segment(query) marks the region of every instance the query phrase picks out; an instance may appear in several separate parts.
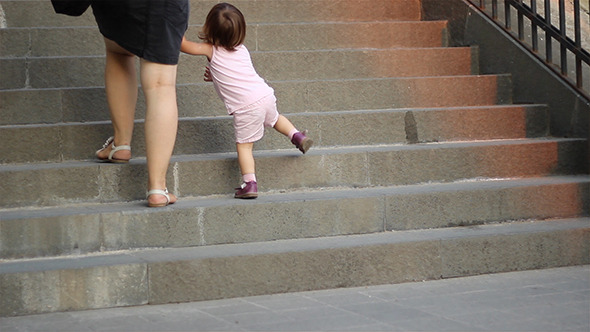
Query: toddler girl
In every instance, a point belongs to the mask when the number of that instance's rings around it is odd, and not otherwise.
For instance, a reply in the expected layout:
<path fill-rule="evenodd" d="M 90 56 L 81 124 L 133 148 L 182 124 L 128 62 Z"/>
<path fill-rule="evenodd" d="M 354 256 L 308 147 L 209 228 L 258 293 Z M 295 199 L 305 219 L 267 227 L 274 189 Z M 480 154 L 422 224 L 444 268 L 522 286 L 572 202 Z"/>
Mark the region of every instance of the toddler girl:
<path fill-rule="evenodd" d="M 233 5 L 226 3 L 219 3 L 212 8 L 198 37 L 205 43 L 197 43 L 182 39 L 181 51 L 189 54 L 207 56 L 209 64 L 205 72 L 205 81 L 212 81 L 229 114 L 233 115 L 238 161 L 242 176 L 243 182 L 240 188 L 236 188 L 235 198 L 256 198 L 258 194 L 255 172 L 255 164 L 253 154 L 253 144 L 262 138 L 264 133 L 264 127 L 273 127 L 279 132 L 290 138 L 292 143 L 304 154 L 313 144 L 312 140 L 307 137 L 305 132 L 299 132 L 288 119 L 278 113 L 273 89 L 258 75 L 253 66 L 249 52 L 243 44 L 246 32 L 246 24 L 242 13 Z"/>

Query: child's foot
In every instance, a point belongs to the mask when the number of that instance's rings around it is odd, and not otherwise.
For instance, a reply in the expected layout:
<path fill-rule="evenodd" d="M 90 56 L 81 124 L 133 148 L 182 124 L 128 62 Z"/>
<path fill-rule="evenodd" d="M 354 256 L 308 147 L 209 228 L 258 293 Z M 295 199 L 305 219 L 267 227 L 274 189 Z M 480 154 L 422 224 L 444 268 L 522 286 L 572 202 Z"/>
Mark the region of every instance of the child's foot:
<path fill-rule="evenodd" d="M 306 130 L 304 131 L 295 133 L 292 138 L 291 141 L 301 152 L 305 154 L 313 144 L 313 141 L 307 137 L 306 136 L 307 132 Z"/>
<path fill-rule="evenodd" d="M 241 187 L 237 188 L 236 189 L 235 198 L 248 199 L 252 199 L 257 198 L 258 194 L 257 193 L 257 185 L 256 181 L 249 181 L 251 182 L 246 182 L 242 183 Z"/>

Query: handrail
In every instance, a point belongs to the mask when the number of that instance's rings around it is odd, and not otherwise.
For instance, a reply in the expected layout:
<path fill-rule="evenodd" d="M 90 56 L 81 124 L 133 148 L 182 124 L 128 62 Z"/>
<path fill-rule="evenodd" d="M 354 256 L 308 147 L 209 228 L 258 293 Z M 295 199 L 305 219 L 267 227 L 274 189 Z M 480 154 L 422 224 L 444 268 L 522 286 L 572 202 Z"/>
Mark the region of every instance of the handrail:
<path fill-rule="evenodd" d="M 503 0 L 504 17 L 502 22 L 499 16 L 498 0 L 468 0 L 483 13 L 508 32 L 542 60 L 546 65 L 575 87 L 579 92 L 589 98 L 590 96 L 583 83 L 584 74 L 583 63 L 590 67 L 590 53 L 582 46 L 581 17 L 580 0 L 573 0 L 574 39 L 570 38 L 567 34 L 568 23 L 566 9 L 565 0 L 558 0 L 559 4 L 558 13 L 559 27 L 552 25 L 552 13 L 556 8 L 551 9 L 551 0 L 544 0 L 543 9 L 543 14 L 538 13 L 538 7 L 537 0 L 528 0 L 529 4 L 525 3 L 525 0 Z M 575 65 L 575 80 L 569 77 L 568 64 L 568 51 L 574 57 Z M 544 32 L 545 42 L 545 51 L 544 58 L 539 52 L 539 28 Z M 553 63 L 553 41 L 558 42 L 559 52 L 559 63 Z M 531 42 L 527 44 L 525 29 L 525 17 L 531 29 Z M 512 12 L 514 8 L 517 19 L 517 32 L 512 31 Z M 491 2 L 491 13 L 485 6 Z"/>

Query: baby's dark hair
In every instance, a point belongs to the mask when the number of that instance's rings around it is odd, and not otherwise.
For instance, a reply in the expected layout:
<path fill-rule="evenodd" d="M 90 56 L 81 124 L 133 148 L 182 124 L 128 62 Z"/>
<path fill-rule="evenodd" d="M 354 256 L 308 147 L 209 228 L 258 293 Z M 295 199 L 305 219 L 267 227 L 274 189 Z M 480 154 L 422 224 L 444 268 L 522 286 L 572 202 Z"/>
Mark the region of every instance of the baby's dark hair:
<path fill-rule="evenodd" d="M 238 46 L 244 42 L 246 31 L 246 24 L 243 14 L 234 6 L 228 3 L 219 3 L 212 8 L 207 16 L 206 20 L 201 32 L 199 34 L 199 38 L 215 46 L 220 46 L 225 48 L 228 50 L 233 50 Z"/>

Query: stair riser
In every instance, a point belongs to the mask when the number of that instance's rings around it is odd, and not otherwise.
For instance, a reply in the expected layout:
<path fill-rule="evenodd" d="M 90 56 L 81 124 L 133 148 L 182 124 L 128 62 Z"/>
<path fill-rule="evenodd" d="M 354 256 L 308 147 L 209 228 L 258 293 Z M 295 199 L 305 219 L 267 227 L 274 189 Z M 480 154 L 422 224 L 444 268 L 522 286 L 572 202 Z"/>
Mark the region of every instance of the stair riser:
<path fill-rule="evenodd" d="M 472 140 L 520 138 L 545 136 L 548 132 L 548 118 L 544 107 L 464 108 L 443 110 L 383 111 L 304 113 L 286 115 L 297 128 L 309 130 L 309 135 L 314 141 L 314 147 L 354 145 L 409 143 L 456 140 Z M 60 162 L 66 160 L 80 160 L 95 159 L 94 153 L 112 129 L 110 124 L 96 123 L 91 125 L 68 125 L 17 127 L 8 127 L 0 128 L 0 136 L 6 137 L 4 145 L 0 146 L 0 164 L 32 162 Z M 187 119 L 180 121 L 175 150 L 175 154 L 192 154 L 226 152 L 235 152 L 233 120 L 227 117 Z M 257 150 L 290 149 L 294 146 L 284 136 L 272 129 L 267 128 L 265 137 L 255 145 Z M 134 158 L 145 156 L 143 121 L 136 125 L 135 137 L 132 148 Z"/>
<path fill-rule="evenodd" d="M 250 51 L 280 51 L 357 48 L 437 47 L 446 46 L 446 22 L 433 21 L 399 22 L 342 23 L 290 24 L 249 24 L 245 44 Z M 0 29 L 0 37 L 3 42 L 0 46 L 0 57 L 43 57 L 84 56 L 105 56 L 104 39 L 96 27 L 77 27 L 75 28 Z M 191 26 L 187 32 L 188 38 L 197 41 L 201 26 Z"/>
<path fill-rule="evenodd" d="M 53 28 L 30 28 L 0 29 L 0 37 L 3 41 L 3 45 L 0 48 L 0 57 L 9 58 L 50 57 L 71 56 L 105 56 L 105 50 L 104 40 L 97 27 Z"/>
<path fill-rule="evenodd" d="M 303 22 L 342 21 L 346 22 L 355 21 L 419 20 L 421 16 L 421 7 L 420 0 L 398 0 L 394 1 L 388 0 L 308 0 L 269 0 L 257 1 L 239 0 L 232 3 L 242 11 L 247 21 L 252 23 L 261 22 Z M 215 2 L 196 3 L 191 0 L 191 23 L 198 24 L 203 23 L 207 13 Z"/>
<path fill-rule="evenodd" d="M 257 52 L 252 54 L 252 59 L 260 75 L 269 81 L 292 80 L 365 78 L 440 76 L 463 75 L 471 75 L 471 50 L 467 48 L 430 48 L 426 49 L 410 49 L 329 51 L 315 52 Z M 7 78 L 0 83 L 0 89 L 93 87 L 105 85 L 103 76 L 105 61 L 104 57 L 61 57 L 53 58 L 7 59 L 2 60 L 2 76 Z M 207 64 L 206 57 L 182 56 L 178 69 L 178 84 L 202 81 L 204 69 Z"/>
<path fill-rule="evenodd" d="M 484 140 L 525 137 L 540 137 L 549 135 L 549 117 L 545 108 L 536 107 L 519 109 L 509 108 L 497 108 L 493 110 L 484 108 L 478 109 L 456 109 L 451 111 L 429 112 L 417 111 L 407 112 L 404 117 L 408 142 L 436 142 L 458 140 Z"/>
<path fill-rule="evenodd" d="M 585 264 L 589 264 L 590 232 L 587 227 L 552 231 L 479 236 L 438 239 L 434 238 L 404 242 L 347 247 L 236 256 L 192 258 L 180 261 L 127 264 L 123 261 L 119 265 L 5 274 L 0 275 L 0 316 L 11 316 L 49 312 L 135 305 L 171 303 L 334 288 L 363 286 L 474 275 L 479 274 Z"/>
<path fill-rule="evenodd" d="M 471 48 L 439 48 L 413 49 L 361 50 L 340 50 L 316 52 L 257 52 L 252 55 L 252 60 L 259 74 L 266 79 L 271 81 L 292 80 L 310 80 L 362 78 L 412 77 L 435 76 L 471 75 Z M 196 57 L 187 55 L 179 67 L 178 81 L 182 83 L 197 82 L 203 77 L 203 69 L 207 63 L 203 57 Z"/>
<path fill-rule="evenodd" d="M 259 190 L 276 190 L 301 187 L 368 186 L 382 186 L 412 184 L 432 181 L 444 182 L 483 177 L 495 178 L 541 176 L 553 174 L 584 174 L 586 162 L 584 155 L 585 141 L 557 143 L 496 146 L 477 146 L 446 149 L 434 146 L 408 150 L 404 149 L 389 151 L 330 155 L 326 154 L 320 156 L 310 155 L 299 158 L 266 158 L 262 156 L 257 158 L 257 172 L 259 176 Z M 190 162 L 179 165 L 180 192 L 199 187 L 200 179 L 211 175 L 200 162 L 195 163 Z M 228 161 L 212 169 L 227 170 L 232 161 Z M 226 189 L 210 187 L 209 191 L 213 190 L 220 194 L 227 193 Z M 236 180 L 228 177 L 226 187 Z M 202 192 L 190 195 L 207 195 Z"/>
<path fill-rule="evenodd" d="M 146 286 L 148 277 L 145 263 L 136 265 L 122 265 L 60 271 L 50 271 L 39 273 L 26 273 L 0 276 L 0 316 L 13 316 L 49 312 L 103 308 L 148 304 L 149 293 Z"/>
<path fill-rule="evenodd" d="M 149 282 L 150 292 L 149 303 L 157 304 L 271 294 L 278 293 L 386 284 L 520 270 L 555 267 L 588 263 L 588 243 L 590 231 L 581 230 L 529 235 L 516 235 L 504 237 L 485 237 L 474 239 L 438 242 L 434 241 L 338 250 L 324 250 L 316 252 L 219 259 L 207 259 L 175 263 L 151 264 Z M 543 249 L 538 249 L 539 243 L 543 243 Z"/>
<path fill-rule="evenodd" d="M 143 248 L 172 247 L 186 247 L 232 243 L 242 243 L 369 233 L 396 230 L 422 229 L 471 225 L 509 220 L 536 219 L 583 216 L 590 214 L 590 207 L 584 203 L 590 199 L 590 182 L 521 186 L 503 186 L 480 188 L 473 186 L 458 190 L 448 189 L 426 192 L 406 191 L 393 191 L 383 195 L 360 195 L 356 197 L 339 196 L 332 199 L 305 199 L 305 194 L 296 200 L 272 202 L 262 200 L 239 204 L 224 197 L 213 204 L 147 213 L 141 208 L 124 211 L 52 216 L 36 218 L 3 220 L 0 225 L 3 236 L 0 240 L 0 259 L 11 259 L 80 254 Z"/>
<path fill-rule="evenodd" d="M 291 82 L 269 82 L 277 94 L 279 113 L 312 112 L 424 107 L 472 106 L 506 104 L 510 103 L 512 99 L 511 79 L 508 75 L 492 76 L 466 76 L 446 77 L 370 79 Z M 0 118 L 0 124 L 17 124 L 96 121 L 109 120 L 108 111 L 103 88 L 87 88 L 83 89 L 0 91 L 0 112 L 7 116 Z M 177 91 L 180 117 L 215 116 L 228 114 L 211 84 L 200 83 L 194 84 L 179 85 Z M 139 94 L 136 118 L 144 118 L 143 95 Z"/>
<path fill-rule="evenodd" d="M 249 25 L 247 46 L 250 50 L 265 51 L 315 50 L 321 49 L 356 48 L 377 48 L 381 49 L 403 47 L 436 47 L 447 46 L 446 22 L 433 21 L 397 22 L 333 23 L 304 25 L 300 24 L 290 25 L 286 24 L 276 25 Z M 192 39 L 196 39 L 200 27 L 192 27 L 186 34 Z M 255 33 L 256 43 L 253 42 Z"/>
<path fill-rule="evenodd" d="M 479 223 L 532 219 L 544 219 L 556 217 L 585 216 L 590 214 L 590 183 L 582 183 L 551 185 L 534 187 L 500 188 L 481 190 L 419 193 L 389 197 L 386 202 L 387 220 L 386 229 L 397 231 L 415 229 L 423 229 L 456 226 L 467 226 Z"/>
<path fill-rule="evenodd" d="M 340 21 L 372 21 L 395 20 L 420 20 L 420 0 L 405 0 L 401 1 L 379 0 L 268 0 L 257 1 L 237 0 L 232 2 L 242 11 L 248 23 L 293 22 Z M 48 27 L 71 26 L 95 26 L 96 24 L 90 9 L 80 17 L 73 17 L 55 14 L 50 2 L 45 0 L 19 1 L 2 0 L 0 4 L 5 14 L 7 27 Z M 208 11 L 219 1 L 205 0 L 191 0 L 191 16 L 189 20 L 191 24 L 203 24 Z"/>
<path fill-rule="evenodd" d="M 366 187 L 411 184 L 433 181 L 446 182 L 469 178 L 488 177 L 493 178 L 542 176 L 554 174 L 585 174 L 587 161 L 585 157 L 586 142 L 579 140 L 558 142 L 540 142 L 533 144 L 481 145 L 442 148 L 438 146 L 429 146 L 385 148 L 381 151 L 355 151 L 335 153 L 329 150 L 314 151 L 302 157 L 295 148 L 280 155 L 255 154 L 260 191 L 302 188 L 314 188 L 344 186 Z M 47 206 L 78 202 L 99 202 L 144 199 L 146 171 L 145 163 L 137 161 L 128 165 L 117 165 L 94 163 L 82 163 L 65 167 L 48 166 L 29 170 L 5 170 L 0 173 L 0 207 Z M 205 156 L 191 160 L 184 158 L 173 160 L 169 168 L 168 185 L 175 193 L 186 196 L 197 196 L 219 194 L 229 194 L 240 181 L 239 171 L 235 154 L 229 153 L 218 156 Z"/>

